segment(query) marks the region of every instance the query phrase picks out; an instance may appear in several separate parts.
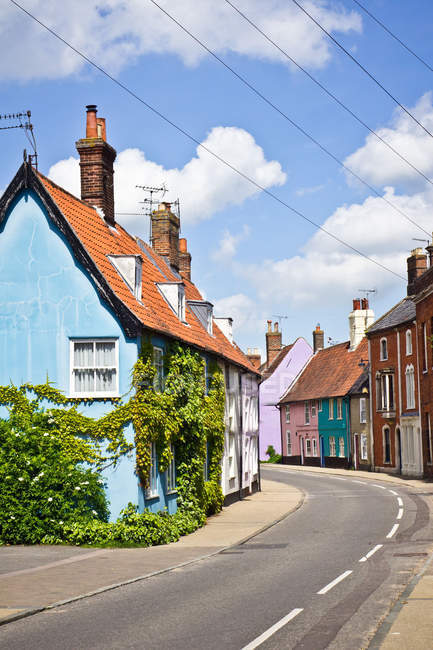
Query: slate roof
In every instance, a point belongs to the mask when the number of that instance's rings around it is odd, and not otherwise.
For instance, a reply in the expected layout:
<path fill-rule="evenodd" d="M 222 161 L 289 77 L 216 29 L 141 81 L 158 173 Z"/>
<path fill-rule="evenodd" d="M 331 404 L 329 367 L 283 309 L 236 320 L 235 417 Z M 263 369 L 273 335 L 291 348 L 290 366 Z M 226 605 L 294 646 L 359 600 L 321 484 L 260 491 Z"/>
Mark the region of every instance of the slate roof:
<path fill-rule="evenodd" d="M 363 370 L 362 374 L 359 377 L 355 382 L 349 391 L 349 395 L 354 395 L 361 394 L 364 387 L 368 389 L 369 385 L 369 368 L 371 364 L 367 363 Z"/>
<path fill-rule="evenodd" d="M 349 351 L 350 343 L 346 342 L 326 348 L 317 352 L 310 360 L 297 380 L 281 399 L 280 403 L 294 402 L 315 399 L 345 396 L 363 373 L 364 368 L 359 366 L 362 357 L 365 361 L 368 357 L 368 348 L 367 339 L 363 338 L 355 350 Z"/>
<path fill-rule="evenodd" d="M 380 331 L 395 327 L 397 326 L 414 320 L 416 316 L 416 307 L 414 301 L 409 297 L 405 297 L 385 314 L 369 327 L 367 331 L 367 335 Z"/>
<path fill-rule="evenodd" d="M 0 225 L 18 190 L 31 187 L 40 197 L 55 224 L 66 237 L 78 261 L 85 266 L 103 299 L 115 312 L 122 322 L 127 325 L 126 330 L 129 336 L 138 336 L 144 328 L 154 331 L 189 344 L 202 350 L 223 357 L 257 375 L 257 371 L 236 344 L 231 344 L 214 322 L 212 335 L 207 332 L 192 312 L 186 306 L 186 323 L 181 322 L 165 300 L 156 286 L 157 282 L 184 282 L 186 299 L 202 300 L 202 296 L 194 284 L 174 273 L 162 257 L 158 256 L 148 244 L 134 238 L 118 224 L 114 228 L 109 226 L 95 209 L 63 189 L 42 174 L 33 170 L 28 164 L 24 163 L 0 200 Z M 140 255 L 142 260 L 142 293 L 141 300 L 136 299 L 129 287 L 109 260 L 107 255 Z"/>

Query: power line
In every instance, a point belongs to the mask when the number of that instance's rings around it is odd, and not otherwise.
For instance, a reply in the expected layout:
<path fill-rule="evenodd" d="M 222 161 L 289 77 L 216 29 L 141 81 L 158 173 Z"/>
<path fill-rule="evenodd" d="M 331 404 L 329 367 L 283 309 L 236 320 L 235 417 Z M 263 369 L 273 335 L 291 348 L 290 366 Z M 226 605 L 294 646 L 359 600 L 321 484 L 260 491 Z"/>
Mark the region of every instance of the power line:
<path fill-rule="evenodd" d="M 393 101 L 419 126 L 431 137 L 433 138 L 433 134 L 387 89 L 382 83 L 377 80 L 375 76 L 371 73 L 338 41 L 296 0 L 291 0 L 304 14 L 310 18 L 313 23 L 331 39 L 333 43 L 345 53 L 369 78 Z"/>
<path fill-rule="evenodd" d="M 367 187 L 377 196 L 406 219 L 426 234 L 430 236 L 430 232 L 426 230 L 385 197 L 371 185 L 350 168 L 346 166 L 343 162 L 277 106 L 273 103 L 244 77 L 222 59 L 212 50 L 207 46 L 172 15 L 154 0 L 149 1 L 154 5 L 204 49 L 261 99 L 279 114 L 295 128 L 353 176 Z"/>
<path fill-rule="evenodd" d="M 275 194 L 263 186 L 220 156 L 198 140 L 187 131 L 174 122 L 139 96 L 124 84 L 87 56 L 71 44 L 14 0 L 10 0 L 14 5 L 65 45 L 127 93 L 167 123 L 217 160 L 246 180 L 252 185 L 298 216 L 326 234 L 337 242 L 386 271 L 403 280 L 406 281 L 405 277 L 397 273 L 340 238 L 320 225 L 280 198 Z"/>
<path fill-rule="evenodd" d="M 357 0 L 352 1 L 385 31 L 413 56 L 421 63 L 433 73 L 433 68 L 422 58 L 417 54 L 403 41 L 395 34 L 382 22 Z"/>
<path fill-rule="evenodd" d="M 261 29 L 243 12 L 229 0 L 224 1 L 230 6 L 247 22 L 282 54 L 286 58 L 300 70 L 314 83 L 324 92 L 330 97 L 341 107 L 389 149 L 431 185 L 433 186 L 432 180 L 400 153 L 373 129 L 359 116 L 347 106 L 335 95 L 330 91 L 323 84 L 304 68 L 283 49 L 267 34 Z"/>

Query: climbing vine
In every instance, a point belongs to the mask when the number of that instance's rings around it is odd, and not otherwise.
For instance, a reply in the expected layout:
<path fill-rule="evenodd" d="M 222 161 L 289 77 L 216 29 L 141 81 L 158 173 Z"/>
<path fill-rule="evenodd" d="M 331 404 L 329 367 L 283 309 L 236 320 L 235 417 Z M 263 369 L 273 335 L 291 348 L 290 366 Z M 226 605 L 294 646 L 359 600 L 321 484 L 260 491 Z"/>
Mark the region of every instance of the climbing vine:
<path fill-rule="evenodd" d="M 201 355 L 177 343 L 172 344 L 165 355 L 164 380 L 165 390 L 159 393 L 155 387 L 155 368 L 153 364 L 153 348 L 148 339 L 143 339 L 140 355 L 131 372 L 131 391 L 121 400 L 114 400 L 113 408 L 97 420 L 77 411 L 79 406 L 93 400 L 70 400 L 48 382 L 38 385 L 0 386 L 0 405 L 6 406 L 9 412 L 8 425 L 22 431 L 40 429 L 56 439 L 62 456 L 79 465 L 84 463 L 98 471 L 110 464 L 115 466 L 121 457 L 135 449 L 136 455 L 136 473 L 144 490 L 148 487 L 151 464 L 151 444 L 155 443 L 159 461 L 159 470 L 165 472 L 175 454 L 177 479 L 178 511 L 167 524 L 167 514 L 153 515 L 136 513 L 134 507 L 127 509 L 118 522 L 68 523 L 68 529 L 47 538 L 51 543 L 68 540 L 77 543 L 95 543 L 116 538 L 117 527 L 121 540 L 127 539 L 129 534 L 138 543 L 156 543 L 152 539 L 163 543 L 193 530 L 204 523 L 206 515 L 219 511 L 223 500 L 220 484 L 224 437 L 224 402 L 225 398 L 223 374 L 216 362 L 209 362 L 207 369 Z M 129 423 L 133 424 L 135 434 L 134 445 L 127 442 L 124 429 Z M 154 528 L 161 525 L 160 533 L 145 534 L 144 515 Z M 206 372 L 208 379 L 208 392 L 206 388 Z"/>

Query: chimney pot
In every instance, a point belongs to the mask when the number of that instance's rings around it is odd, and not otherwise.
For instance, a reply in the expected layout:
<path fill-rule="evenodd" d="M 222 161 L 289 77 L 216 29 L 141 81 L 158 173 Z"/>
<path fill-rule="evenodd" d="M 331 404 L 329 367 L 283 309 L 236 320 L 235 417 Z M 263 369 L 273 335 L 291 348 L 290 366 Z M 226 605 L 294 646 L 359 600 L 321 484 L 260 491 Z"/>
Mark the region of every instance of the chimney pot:
<path fill-rule="evenodd" d="M 114 207 L 114 188 L 113 181 L 114 175 L 113 164 L 116 157 L 116 152 L 106 141 L 106 134 L 105 119 L 96 117 L 97 109 L 96 105 L 87 105 L 86 124 L 86 138 L 76 141 L 76 147 L 80 157 L 81 199 L 90 205 L 101 209 L 108 225 L 115 226 Z"/>
<path fill-rule="evenodd" d="M 407 291 L 407 295 L 412 295 L 415 291 L 415 283 L 418 278 L 427 270 L 427 255 L 423 253 L 422 248 L 416 248 L 411 251 L 411 255 L 407 259 L 407 272 L 408 280 Z"/>
<path fill-rule="evenodd" d="M 272 322 L 271 320 L 267 320 L 268 332 L 271 332 L 272 328 Z"/>
<path fill-rule="evenodd" d="M 278 332 L 279 329 L 278 322 L 275 322 L 274 325 L 274 332 Z"/>
<path fill-rule="evenodd" d="M 353 311 L 361 309 L 361 300 L 359 299 L 354 299 L 353 302 Z"/>
<path fill-rule="evenodd" d="M 187 246 L 187 241 L 184 237 L 179 240 L 179 269 L 181 276 L 191 281 L 191 255 L 188 251 Z"/>
<path fill-rule="evenodd" d="M 266 367 L 269 367 L 282 348 L 282 333 L 278 329 L 278 323 L 274 323 L 274 330 L 272 330 L 272 321 L 268 319 L 268 330 L 266 333 Z"/>
<path fill-rule="evenodd" d="M 369 308 L 369 302 L 367 298 L 365 298 L 361 300 L 361 306 L 362 310 L 368 310 Z"/>
<path fill-rule="evenodd" d="M 320 324 L 317 324 L 315 329 L 313 332 L 313 352 L 315 353 L 319 350 L 324 349 L 324 331 L 320 329 Z"/>

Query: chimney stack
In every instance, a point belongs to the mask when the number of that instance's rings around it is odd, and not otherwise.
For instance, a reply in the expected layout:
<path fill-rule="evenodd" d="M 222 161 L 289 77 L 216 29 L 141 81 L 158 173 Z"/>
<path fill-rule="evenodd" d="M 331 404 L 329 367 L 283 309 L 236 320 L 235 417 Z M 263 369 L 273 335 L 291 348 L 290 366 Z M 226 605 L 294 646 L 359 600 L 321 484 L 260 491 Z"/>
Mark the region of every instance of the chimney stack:
<path fill-rule="evenodd" d="M 115 226 L 114 205 L 113 164 L 116 157 L 116 151 L 106 141 L 106 132 L 105 119 L 97 117 L 97 105 L 87 105 L 86 137 L 75 142 L 80 158 L 81 192 L 81 199 L 90 205 L 101 209 L 108 225 Z"/>
<path fill-rule="evenodd" d="M 282 348 L 282 334 L 279 330 L 277 321 L 274 324 L 274 328 L 272 331 L 272 320 L 267 321 L 268 326 L 268 330 L 266 333 L 266 367 L 268 368 L 279 352 Z"/>
<path fill-rule="evenodd" d="M 320 325 L 319 322 L 316 326 L 315 330 L 313 332 L 313 352 L 315 353 L 319 350 L 325 349 L 324 348 L 324 331 L 320 329 Z"/>
<path fill-rule="evenodd" d="M 261 365 L 261 356 L 259 351 L 258 348 L 248 348 L 247 355 L 246 355 L 250 362 L 253 366 L 255 369 L 260 370 L 259 369 Z"/>
<path fill-rule="evenodd" d="M 407 295 L 412 295 L 415 291 L 414 285 L 416 280 L 427 270 L 427 256 L 423 252 L 422 248 L 416 248 L 411 251 L 411 256 L 407 258 L 407 270 L 408 280 L 407 291 Z"/>
<path fill-rule="evenodd" d="M 367 298 L 362 299 L 353 299 L 353 310 L 349 315 L 350 350 L 355 349 L 364 337 L 366 329 L 372 325 L 374 321 L 374 314 L 373 310 L 369 308 L 369 302 Z"/>
<path fill-rule="evenodd" d="M 185 278 L 190 281 L 191 279 L 191 255 L 187 249 L 187 241 L 184 237 L 179 240 L 179 269 L 181 276 Z"/>
<path fill-rule="evenodd" d="M 164 257 L 170 266 L 178 271 L 180 267 L 179 261 L 179 242 L 180 220 L 171 210 L 171 204 L 167 202 L 161 202 L 158 207 L 151 215 L 151 244 L 156 253 Z"/>

